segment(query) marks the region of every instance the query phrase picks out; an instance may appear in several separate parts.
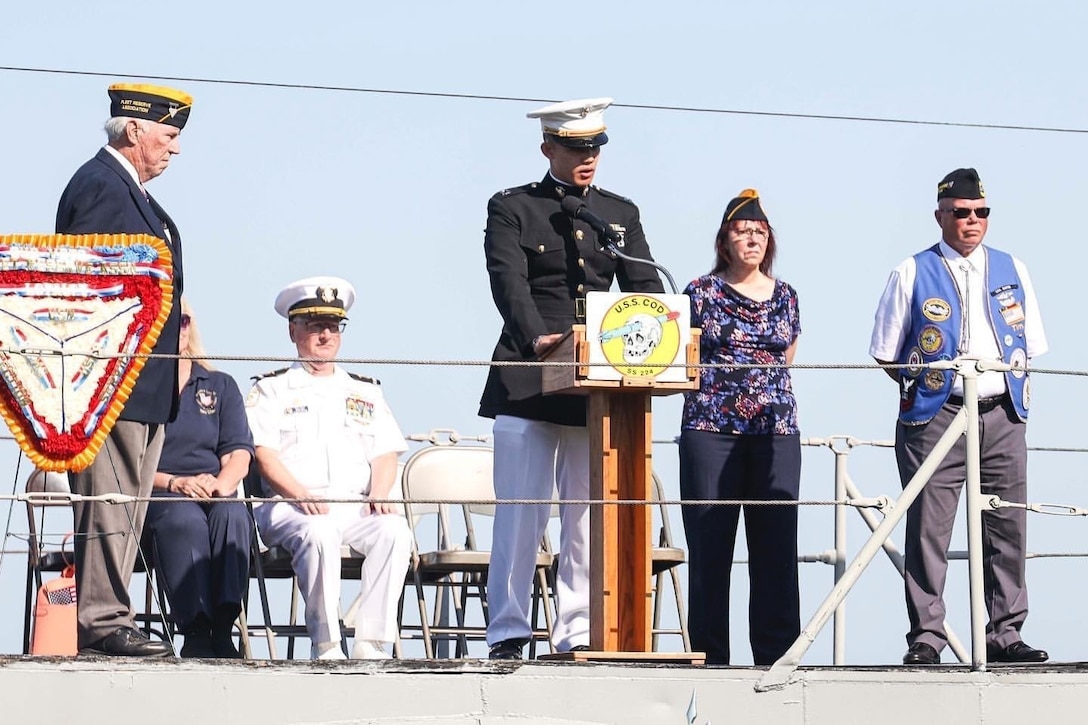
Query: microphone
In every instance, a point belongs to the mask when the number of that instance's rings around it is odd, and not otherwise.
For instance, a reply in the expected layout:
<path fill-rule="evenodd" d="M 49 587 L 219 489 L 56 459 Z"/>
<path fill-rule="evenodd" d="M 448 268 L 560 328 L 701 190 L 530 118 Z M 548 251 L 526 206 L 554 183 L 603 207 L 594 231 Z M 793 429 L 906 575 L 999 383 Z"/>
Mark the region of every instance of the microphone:
<path fill-rule="evenodd" d="M 622 248 L 624 244 L 621 234 L 610 226 L 610 224 L 592 212 L 585 203 L 572 196 L 565 196 L 561 202 L 561 207 L 564 212 L 573 219 L 581 219 L 591 226 L 607 243 L 603 245 L 607 248 L 611 245 Z"/>
<path fill-rule="evenodd" d="M 618 257 L 632 263 L 648 264 L 661 272 L 666 278 L 671 288 L 673 294 L 677 294 L 677 287 L 674 279 L 665 267 L 652 260 L 633 257 L 623 253 L 620 249 L 624 244 L 621 234 L 615 230 L 606 222 L 588 209 L 587 204 L 572 196 L 565 196 L 561 201 L 561 210 L 573 219 L 581 219 L 591 226 L 602 238 L 601 246 L 614 258 Z"/>

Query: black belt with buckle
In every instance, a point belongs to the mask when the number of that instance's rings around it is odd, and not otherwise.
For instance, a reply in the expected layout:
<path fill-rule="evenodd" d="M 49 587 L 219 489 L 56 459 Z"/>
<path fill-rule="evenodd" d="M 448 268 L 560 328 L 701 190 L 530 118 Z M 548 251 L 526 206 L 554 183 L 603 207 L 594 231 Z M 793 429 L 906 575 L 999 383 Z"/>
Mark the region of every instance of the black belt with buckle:
<path fill-rule="evenodd" d="M 984 413 L 989 412 L 1003 405 L 1009 398 L 1007 392 L 997 396 L 982 398 L 978 398 L 978 409 L 979 413 Z M 963 406 L 964 400 L 963 396 L 950 395 L 947 400 L 948 405 Z"/>

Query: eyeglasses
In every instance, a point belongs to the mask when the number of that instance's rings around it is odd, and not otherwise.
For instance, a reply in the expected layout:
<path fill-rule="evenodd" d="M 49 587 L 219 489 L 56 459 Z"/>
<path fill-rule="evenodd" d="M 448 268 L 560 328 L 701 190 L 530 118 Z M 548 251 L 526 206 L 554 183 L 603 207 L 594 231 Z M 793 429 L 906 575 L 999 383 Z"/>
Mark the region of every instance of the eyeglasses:
<path fill-rule="evenodd" d="M 768 237 L 768 231 L 758 228 L 748 228 L 746 229 L 732 230 L 732 233 L 741 238 L 745 237 L 759 241 L 765 241 Z"/>
<path fill-rule="evenodd" d="M 304 323 L 303 326 L 306 332 L 311 335 L 318 335 L 327 330 L 331 334 L 342 334 L 346 328 L 347 321 L 318 321 L 312 320 Z"/>
<path fill-rule="evenodd" d="M 182 328 L 186 328 L 190 326 L 192 319 L 190 315 L 183 313 L 180 318 L 180 324 Z"/>
<path fill-rule="evenodd" d="M 957 219 L 966 219 L 971 216 L 972 212 L 980 219 L 987 219 L 991 211 L 991 207 L 968 208 L 959 207 L 955 208 L 943 210 L 952 214 Z"/>

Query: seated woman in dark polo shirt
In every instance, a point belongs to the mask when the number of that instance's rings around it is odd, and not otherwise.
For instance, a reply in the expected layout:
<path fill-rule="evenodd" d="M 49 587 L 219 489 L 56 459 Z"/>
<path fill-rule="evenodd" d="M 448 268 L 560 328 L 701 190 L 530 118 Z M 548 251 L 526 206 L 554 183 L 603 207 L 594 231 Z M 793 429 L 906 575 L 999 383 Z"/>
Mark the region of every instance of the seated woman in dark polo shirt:
<path fill-rule="evenodd" d="M 213 369 L 205 360 L 180 359 L 179 364 L 180 407 L 176 421 L 166 426 L 164 446 L 155 479 L 153 494 L 154 499 L 187 498 L 187 503 L 151 501 L 147 514 L 147 527 L 153 534 L 156 565 L 164 581 L 176 625 L 184 637 L 181 657 L 241 657 L 231 637 L 248 581 L 251 521 L 244 505 L 215 501 L 235 497 L 253 454 L 252 438 L 239 388 L 231 376 Z M 183 299 L 179 353 L 199 357 L 205 354 L 188 304 Z"/>

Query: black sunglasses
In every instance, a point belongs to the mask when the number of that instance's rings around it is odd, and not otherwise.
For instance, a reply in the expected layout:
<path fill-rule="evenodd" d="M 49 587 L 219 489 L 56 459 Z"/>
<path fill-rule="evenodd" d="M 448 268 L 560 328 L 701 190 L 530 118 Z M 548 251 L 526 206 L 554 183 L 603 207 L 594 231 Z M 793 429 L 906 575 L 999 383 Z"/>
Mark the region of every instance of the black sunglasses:
<path fill-rule="evenodd" d="M 990 215 L 991 209 L 990 207 L 971 208 L 961 208 L 963 207 L 944 210 L 953 214 L 954 217 L 958 219 L 967 219 L 973 211 L 979 219 L 986 219 Z"/>

